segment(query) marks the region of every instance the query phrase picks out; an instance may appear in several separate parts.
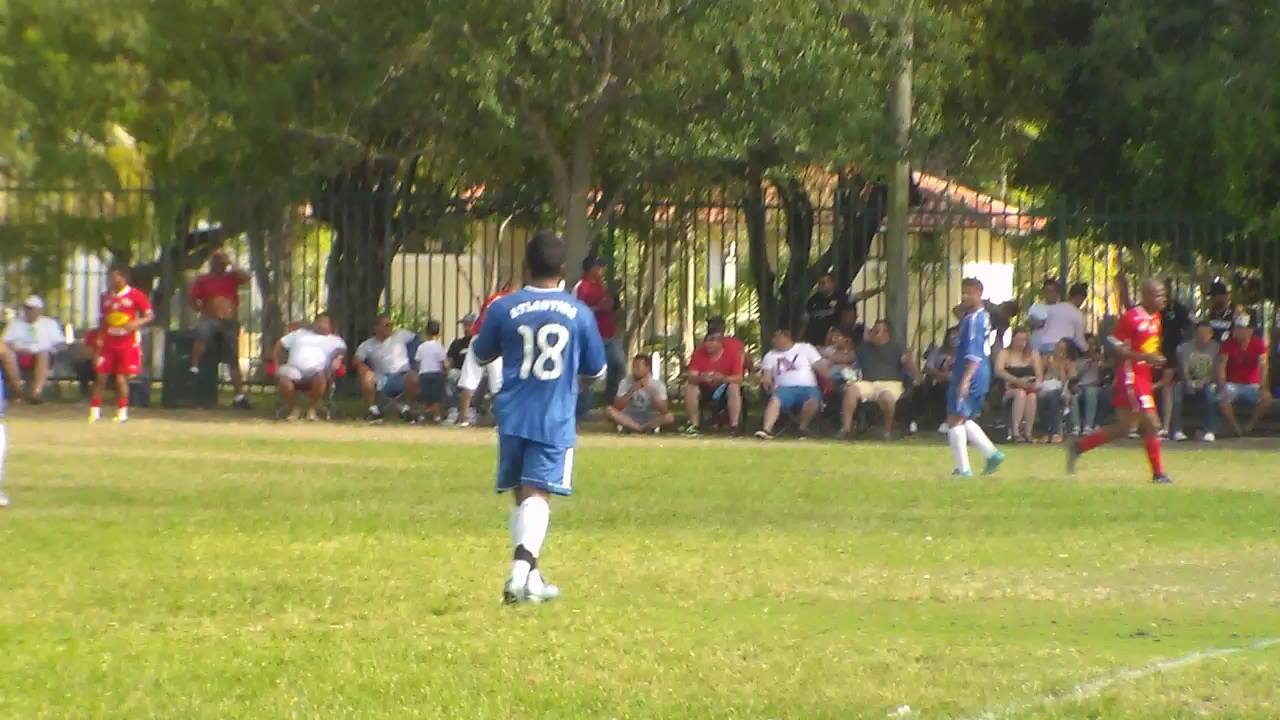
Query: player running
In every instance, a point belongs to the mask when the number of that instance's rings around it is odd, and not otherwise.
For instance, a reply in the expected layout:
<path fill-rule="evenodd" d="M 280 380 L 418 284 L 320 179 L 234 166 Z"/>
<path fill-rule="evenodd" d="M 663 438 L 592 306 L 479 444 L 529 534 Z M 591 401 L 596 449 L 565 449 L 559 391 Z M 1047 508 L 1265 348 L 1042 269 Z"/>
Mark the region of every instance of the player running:
<path fill-rule="evenodd" d="M 1113 404 L 1117 412 L 1116 421 L 1067 446 L 1067 470 L 1073 474 L 1080 455 L 1125 435 L 1136 423 L 1143 440 L 1155 484 L 1168 484 L 1173 482 L 1164 471 L 1153 390 L 1153 368 L 1163 366 L 1165 359 L 1160 353 L 1162 333 L 1161 314 L 1167 302 L 1166 290 L 1162 282 L 1152 278 L 1143 282 L 1141 289 L 1141 303 L 1127 310 L 1118 321 L 1110 340 L 1117 354 L 1118 363 L 1113 394 Z"/>
<path fill-rule="evenodd" d="M 497 492 L 514 491 L 515 506 L 509 520 L 514 554 L 510 574 L 503 588 L 504 603 L 539 602 L 559 597 L 559 589 L 543 582 L 537 562 L 549 526 L 549 495 L 571 495 L 571 477 L 576 439 L 575 413 L 580 375 L 601 377 L 606 369 L 605 350 L 592 311 L 580 301 L 559 288 L 566 254 L 563 239 L 546 231 L 537 233 L 526 245 L 525 264 L 531 284 L 519 291 L 494 301 L 482 329 L 469 350 L 481 364 L 503 359 L 503 383 L 493 405 L 500 429 Z"/>
<path fill-rule="evenodd" d="M 952 474 L 958 477 L 973 477 L 967 447 L 968 441 L 976 445 L 986 458 L 984 475 L 992 475 L 1006 459 L 1005 454 L 996 448 L 982 429 L 973 419 L 980 411 L 990 387 L 991 369 L 986 344 L 991 325 L 983 300 L 983 284 L 977 278 L 967 278 L 962 281 L 962 307 L 966 313 L 960 322 L 951 380 L 947 388 L 948 428 L 948 439 L 956 464 Z"/>
<path fill-rule="evenodd" d="M 4 422 L 6 399 L 5 394 L 6 384 L 12 386 L 16 395 L 21 392 L 19 370 L 16 359 L 16 353 L 0 340 L 0 508 L 8 507 L 10 503 L 8 496 L 3 492 L 4 464 L 7 445 L 7 438 Z"/>
<path fill-rule="evenodd" d="M 117 395 L 117 410 L 115 421 L 121 423 L 128 421 L 128 381 L 139 373 L 141 365 L 141 342 L 140 329 L 154 319 L 150 303 L 145 293 L 129 285 L 128 267 L 116 264 L 110 269 L 108 277 L 110 289 L 102 298 L 99 334 L 100 344 L 95 370 L 96 378 L 91 394 L 89 422 L 96 422 L 100 419 L 102 391 L 108 376 L 115 376 Z"/>

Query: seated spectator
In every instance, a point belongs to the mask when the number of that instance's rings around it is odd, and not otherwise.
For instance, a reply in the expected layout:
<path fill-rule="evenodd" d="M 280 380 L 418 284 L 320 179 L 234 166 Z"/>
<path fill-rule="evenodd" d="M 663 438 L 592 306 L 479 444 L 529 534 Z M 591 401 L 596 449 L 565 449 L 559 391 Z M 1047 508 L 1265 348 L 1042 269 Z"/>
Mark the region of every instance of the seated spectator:
<path fill-rule="evenodd" d="M 852 437 L 854 433 L 853 421 L 861 398 L 858 391 L 858 381 L 862 379 L 852 335 L 852 330 L 838 326 L 832 328 L 828 334 L 832 343 L 821 351 L 822 358 L 827 362 L 832 383 L 831 393 L 840 398 L 841 416 L 841 428 L 837 437 L 843 439 Z"/>
<path fill-rule="evenodd" d="M 620 381 L 614 402 L 606 410 L 609 417 L 621 430 L 639 433 L 657 433 L 663 426 L 675 423 L 675 417 L 669 410 L 667 388 L 652 372 L 652 360 L 648 355 L 640 354 L 633 358 L 630 373 Z"/>
<path fill-rule="evenodd" d="M 296 390 L 305 390 L 308 394 L 307 420 L 317 421 L 317 407 L 324 397 L 330 381 L 330 376 L 343 364 L 346 345 L 342 338 L 333 334 L 329 315 L 321 313 L 316 318 L 312 328 L 300 328 L 291 332 L 279 340 L 273 350 L 273 360 L 276 366 L 277 386 L 286 405 L 285 420 L 292 421 L 297 419 Z"/>
<path fill-rule="evenodd" d="M 1221 346 L 1215 339 L 1215 330 L 1206 319 L 1197 324 L 1194 339 L 1182 343 L 1177 349 L 1178 381 L 1175 385 L 1173 399 L 1173 412 L 1169 428 L 1171 437 L 1176 441 L 1183 441 L 1188 438 L 1184 430 L 1184 410 L 1186 395 L 1203 398 L 1205 409 L 1205 429 L 1201 438 L 1206 442 L 1214 442 L 1216 438 L 1218 403 L 1215 383 L 1218 358 L 1221 353 Z"/>
<path fill-rule="evenodd" d="M 238 358 L 240 327 L 237 317 L 240 287 L 251 281 L 252 275 L 235 267 L 226 251 L 219 249 L 211 255 L 208 273 L 198 276 L 189 291 L 189 305 L 199 314 L 189 369 L 194 376 L 199 374 L 201 361 L 208 350 L 212 347 L 220 363 L 226 364 L 235 392 L 233 406 L 242 409 L 250 408 Z"/>
<path fill-rule="evenodd" d="M 458 411 L 454 405 L 458 392 L 458 384 L 462 368 L 465 362 L 477 317 L 476 313 L 467 313 L 458 321 L 462 331 L 450 344 L 446 352 L 449 363 L 449 367 L 446 377 L 446 395 L 450 408 L 445 419 L 446 423 L 451 425 L 457 423 Z"/>
<path fill-rule="evenodd" d="M 1073 422 L 1076 434 L 1087 434 L 1093 432 L 1098 424 L 1098 404 L 1102 388 L 1106 383 L 1105 375 L 1107 371 L 1106 361 L 1103 354 L 1100 341 L 1096 335 L 1090 335 L 1086 337 L 1087 348 L 1084 354 L 1077 362 L 1077 391 L 1073 397 L 1072 408 Z"/>
<path fill-rule="evenodd" d="M 25 395 L 32 402 L 37 404 L 41 401 L 55 353 L 65 345 L 65 336 L 58 323 L 53 319 L 42 315 L 45 305 L 40 297 L 33 295 L 24 300 L 21 315 L 13 320 L 5 329 L 2 340 L 15 353 L 20 372 L 29 379 Z"/>
<path fill-rule="evenodd" d="M 819 410 L 821 399 L 817 373 L 821 368 L 825 372 L 825 364 L 816 348 L 807 343 L 795 343 L 790 329 L 780 329 L 774 332 L 772 340 L 773 349 L 764 356 L 761 364 L 762 386 L 770 396 L 765 408 L 762 429 L 756 433 L 756 437 L 765 440 L 774 439 L 773 431 L 782 411 L 798 413 L 798 431 L 801 437 L 807 436 L 809 424 Z"/>
<path fill-rule="evenodd" d="M 945 422 L 947 414 L 946 394 L 951 378 L 951 372 L 955 357 L 955 348 L 957 341 L 958 327 L 953 326 L 947 330 L 942 343 L 931 348 L 925 355 L 924 382 L 920 390 L 914 414 L 927 424 L 938 423 L 940 433 L 948 430 Z"/>
<path fill-rule="evenodd" d="M 863 342 L 865 334 L 865 326 L 859 320 L 856 302 L 851 301 L 841 305 L 837 310 L 836 321 L 831 330 L 839 328 L 849 335 L 852 343 L 855 347 Z M 832 340 L 829 331 L 826 346 L 832 345 Z"/>
<path fill-rule="evenodd" d="M 1249 315 L 1239 314 L 1235 316 L 1231 339 L 1222 344 L 1218 366 L 1219 406 L 1228 423 L 1239 437 L 1253 432 L 1261 419 L 1269 409 L 1273 399 L 1265 382 L 1267 373 L 1267 348 L 1262 339 L 1256 336 Z M 1237 404 L 1253 407 L 1251 418 L 1242 432 L 1236 416 L 1235 408 Z"/>
<path fill-rule="evenodd" d="M 381 315 L 375 321 L 373 337 L 367 339 L 358 346 L 354 355 L 355 364 L 365 402 L 369 403 L 366 420 L 377 423 L 384 419 L 378 400 L 378 394 L 391 398 L 414 398 L 418 395 L 417 376 L 411 369 L 408 346 L 416 339 L 416 334 L 407 330 L 394 330 L 389 316 Z M 402 420 L 413 421 L 414 417 L 407 403 L 402 401 L 399 406 L 399 414 Z"/>
<path fill-rule="evenodd" d="M 1053 353 L 1044 365 L 1044 378 L 1038 393 L 1045 415 L 1046 441 L 1053 444 L 1060 444 L 1063 440 L 1063 423 L 1064 409 L 1070 406 L 1073 387 L 1076 379 L 1075 345 L 1072 339 L 1064 338 L 1058 341 Z"/>
<path fill-rule="evenodd" d="M 418 346 L 415 357 L 415 363 L 419 377 L 420 400 L 425 404 L 427 416 L 434 422 L 440 422 L 445 401 L 446 372 L 450 369 L 450 360 L 447 352 L 438 339 L 441 331 L 440 322 L 431 319 L 426 325 L 426 340 Z"/>
<path fill-rule="evenodd" d="M 743 357 L 744 374 L 748 373 L 753 371 L 753 359 L 747 352 L 745 342 L 728 333 L 725 319 L 720 316 L 713 316 L 707 319 L 707 334 L 719 334 L 723 336 L 723 342 L 725 349 L 735 357 Z"/>
<path fill-rule="evenodd" d="M 1026 329 L 1020 328 L 1014 331 L 1008 346 L 997 355 L 994 374 L 1005 383 L 1004 401 L 1011 405 L 1008 440 L 1014 442 L 1031 442 L 1034 436 L 1034 426 L 1037 408 L 1037 394 L 1043 378 L 1043 366 L 1039 353 L 1030 345 L 1030 334 Z"/>
<path fill-rule="evenodd" d="M 866 341 L 858 349 L 858 360 L 862 373 L 862 379 L 857 382 L 857 390 L 862 400 L 877 403 L 881 411 L 883 422 L 882 436 L 886 441 L 891 439 L 897 404 L 905 392 L 904 378 L 911 378 L 915 384 L 921 384 L 922 378 L 918 369 L 903 345 L 893 339 L 889 321 L 881 319 L 872 326 Z"/>
<path fill-rule="evenodd" d="M 709 332 L 702 343 L 693 353 L 688 364 L 685 388 L 685 403 L 688 414 L 688 423 L 684 429 L 685 434 L 696 435 L 701 432 L 701 408 L 703 404 L 727 409 L 731 434 L 738 434 L 742 407 L 742 385 L 744 373 L 744 358 L 740 353 L 730 349 L 722 329 L 717 332 Z"/>

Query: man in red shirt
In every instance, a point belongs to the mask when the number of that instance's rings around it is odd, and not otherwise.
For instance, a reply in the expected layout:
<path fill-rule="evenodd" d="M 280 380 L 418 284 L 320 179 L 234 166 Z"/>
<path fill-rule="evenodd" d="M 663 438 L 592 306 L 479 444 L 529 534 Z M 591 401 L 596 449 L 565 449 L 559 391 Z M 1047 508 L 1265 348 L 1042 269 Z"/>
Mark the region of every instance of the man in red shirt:
<path fill-rule="evenodd" d="M 1144 281 L 1141 290 L 1141 304 L 1130 308 L 1121 316 L 1110 339 L 1118 358 L 1112 403 L 1118 415 L 1115 422 L 1067 445 L 1067 470 L 1073 474 L 1080 455 L 1125 435 L 1136 424 L 1143 439 L 1154 482 L 1160 485 L 1173 482 L 1164 471 L 1153 390 L 1153 368 L 1161 368 L 1166 362 L 1160 351 L 1162 338 L 1161 314 L 1167 303 L 1165 284 L 1153 278 Z"/>
<path fill-rule="evenodd" d="M 476 415 L 472 409 L 473 396 L 482 379 L 487 379 L 488 391 L 492 398 L 501 390 L 503 366 L 501 356 L 484 366 L 481 365 L 471 352 L 466 352 L 457 385 L 460 392 L 456 420 L 460 427 L 470 427 L 475 423 Z M 513 281 L 507 280 L 502 283 L 498 289 L 484 300 L 478 317 L 471 327 L 470 336 L 473 340 L 478 336 L 490 306 L 498 299 L 513 292 Z"/>
<path fill-rule="evenodd" d="M 96 363 L 96 377 L 90 400 L 90 422 L 98 422 L 101 412 L 101 395 L 108 376 L 115 375 L 117 395 L 116 423 L 128 420 L 128 380 L 138 374 L 141 367 L 141 342 L 140 329 L 151 322 L 154 318 L 149 300 L 146 294 L 128 284 L 128 267 L 116 264 L 109 272 L 108 278 L 110 290 L 104 294 L 101 302 L 100 339 Z"/>
<path fill-rule="evenodd" d="M 240 327 L 237 318 L 240 287 L 250 281 L 251 275 L 234 267 L 225 251 L 220 249 L 211 255 L 209 272 L 197 277 L 189 292 L 190 305 L 200 316 L 195 328 L 195 341 L 193 345 L 190 368 L 191 374 L 198 375 L 200 362 L 209 348 L 213 347 L 221 362 L 227 365 L 236 395 L 234 401 L 235 406 L 244 409 L 249 407 L 238 359 L 238 351 Z"/>
<path fill-rule="evenodd" d="M 601 258 L 590 256 L 583 261 L 583 276 L 573 289 L 573 294 L 593 311 L 601 337 L 604 341 L 607 362 L 606 397 L 612 398 L 626 368 L 626 363 L 621 340 L 616 334 L 616 309 L 614 296 L 609 291 L 605 282 L 605 263 Z M 591 406 L 588 391 L 584 388 L 579 406 L 580 415 Z"/>
<path fill-rule="evenodd" d="M 1267 350 L 1265 342 L 1256 335 L 1248 315 L 1238 315 L 1234 318 L 1231 338 L 1222 345 L 1218 365 L 1219 395 L 1218 400 L 1220 409 L 1237 435 L 1252 433 L 1273 402 L 1267 381 Z M 1235 407 L 1237 403 L 1253 407 L 1253 413 L 1243 433 L 1235 415 Z"/>
<path fill-rule="evenodd" d="M 731 434 L 738 434 L 742 407 L 742 385 L 744 374 L 744 354 L 731 348 L 721 328 L 709 331 L 703 342 L 693 353 L 688 364 L 685 391 L 685 403 L 688 416 L 688 423 L 683 431 L 688 435 L 696 435 L 701 432 L 700 409 L 703 402 L 715 407 L 727 409 Z"/>

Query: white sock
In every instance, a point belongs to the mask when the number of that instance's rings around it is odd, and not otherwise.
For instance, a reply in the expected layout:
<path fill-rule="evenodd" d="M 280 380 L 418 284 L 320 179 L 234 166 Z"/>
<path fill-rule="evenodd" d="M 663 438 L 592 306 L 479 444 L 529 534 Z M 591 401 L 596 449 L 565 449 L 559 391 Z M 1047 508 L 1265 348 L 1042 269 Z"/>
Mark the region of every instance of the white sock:
<path fill-rule="evenodd" d="M 525 498 L 518 509 L 519 514 L 517 547 L 522 546 L 532 555 L 535 560 L 539 557 L 548 529 L 550 509 L 547 500 L 539 496 Z M 523 587 L 527 585 L 531 569 L 531 563 L 519 560 L 514 560 L 512 566 L 511 580 L 516 587 Z"/>
<path fill-rule="evenodd" d="M 7 442 L 5 427 L 2 422 L 0 425 L 0 492 L 3 488 L 4 464 Z"/>
<path fill-rule="evenodd" d="M 90 407 L 90 417 L 95 420 L 100 418 L 101 414 L 101 407 Z"/>
<path fill-rule="evenodd" d="M 965 427 L 962 425 L 949 428 L 948 433 L 948 437 L 949 445 L 952 451 L 956 469 L 962 472 L 971 472 L 971 468 L 967 450 Z"/>
<path fill-rule="evenodd" d="M 990 458 L 996 454 L 997 450 L 983 429 L 977 423 L 972 420 L 967 420 L 962 427 L 964 428 L 968 441 L 976 446 L 985 457 Z"/>
<path fill-rule="evenodd" d="M 509 528 L 512 550 L 519 546 L 523 530 L 522 520 L 524 505 L 517 505 L 512 510 L 509 517 Z M 526 586 L 532 565 L 525 560 L 513 560 L 510 572 L 510 578 L 514 587 L 520 588 Z"/>
<path fill-rule="evenodd" d="M 509 518 L 509 529 L 512 549 L 519 545 L 521 529 L 520 528 L 520 522 L 522 515 L 522 506 L 517 505 L 512 508 Z"/>
<path fill-rule="evenodd" d="M 121 407 L 117 409 L 116 418 L 122 420 L 127 420 L 128 416 L 128 407 Z"/>
<path fill-rule="evenodd" d="M 369 413 L 376 415 L 380 415 L 381 413 L 379 406 L 375 404 L 369 406 Z"/>
<path fill-rule="evenodd" d="M 539 569 L 535 568 L 528 575 L 526 586 L 531 592 L 541 592 L 544 587 L 545 589 L 545 583 L 542 577 Z"/>

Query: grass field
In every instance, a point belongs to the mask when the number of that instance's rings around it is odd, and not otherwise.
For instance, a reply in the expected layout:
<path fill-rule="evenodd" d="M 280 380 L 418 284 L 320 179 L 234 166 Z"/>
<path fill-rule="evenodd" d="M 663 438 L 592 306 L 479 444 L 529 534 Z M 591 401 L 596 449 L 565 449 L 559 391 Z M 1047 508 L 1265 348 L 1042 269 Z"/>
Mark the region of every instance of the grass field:
<path fill-rule="evenodd" d="M 15 506 L 0 515 L 0 717 L 415 718 L 1059 718 L 1280 717 L 1280 629 L 1280 454 L 1242 445 L 1170 453 L 1174 487 L 1150 487 L 1140 451 L 1130 445 L 1085 457 L 1078 479 L 1062 479 L 1060 450 L 1016 447 L 999 479 L 956 482 L 947 478 L 949 456 L 940 442 L 850 445 L 586 437 L 578 457 L 575 498 L 555 504 L 543 566 L 567 597 L 554 605 L 506 608 L 497 601 L 508 558 L 505 500 L 490 493 L 495 440 L 491 432 L 273 424 L 146 413 L 126 427 L 88 426 L 57 411 L 17 408 L 10 419 L 7 485 Z"/>

